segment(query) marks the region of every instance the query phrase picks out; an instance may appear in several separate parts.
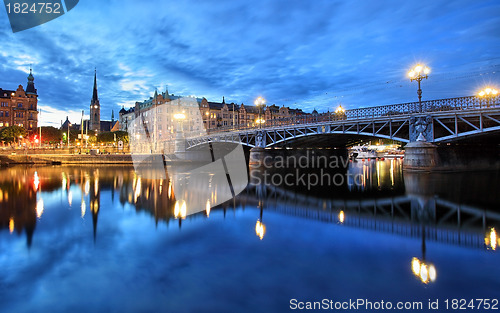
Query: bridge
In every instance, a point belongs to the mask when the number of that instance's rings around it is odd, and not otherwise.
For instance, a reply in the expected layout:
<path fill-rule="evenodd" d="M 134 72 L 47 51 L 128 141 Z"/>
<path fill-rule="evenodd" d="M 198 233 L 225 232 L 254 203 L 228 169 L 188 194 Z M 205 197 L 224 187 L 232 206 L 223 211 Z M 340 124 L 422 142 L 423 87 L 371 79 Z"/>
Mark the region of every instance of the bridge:
<path fill-rule="evenodd" d="M 464 97 L 425 101 L 421 103 L 417 102 L 346 110 L 336 114 L 300 117 L 267 121 L 259 128 L 223 129 L 201 137 L 191 138 L 186 138 L 186 149 L 191 149 L 201 145 L 218 142 L 242 144 L 246 146 L 263 148 L 277 145 L 303 137 L 332 134 L 363 136 L 391 139 L 406 143 L 415 142 L 424 138 L 428 143 L 450 142 L 460 139 L 500 131 L 500 96 L 487 99 L 472 96 Z"/>

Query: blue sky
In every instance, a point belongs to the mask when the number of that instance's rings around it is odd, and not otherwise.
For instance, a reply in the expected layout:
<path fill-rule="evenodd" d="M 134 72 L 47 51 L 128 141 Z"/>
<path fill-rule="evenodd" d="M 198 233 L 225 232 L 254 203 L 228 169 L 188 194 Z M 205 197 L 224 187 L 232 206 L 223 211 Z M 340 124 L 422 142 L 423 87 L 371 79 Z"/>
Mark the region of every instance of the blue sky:
<path fill-rule="evenodd" d="M 423 1 L 333 1 L 329 0 L 299 1 L 239 0 L 197 1 L 193 0 L 173 1 L 158 0 L 144 1 L 121 0 L 97 1 L 82 1 L 72 10 L 63 16 L 40 26 L 13 34 L 5 10 L 0 10 L 0 36 L 3 40 L 0 52 L 0 88 L 14 89 L 20 84 L 26 85 L 26 76 L 32 63 L 42 111 L 41 124 L 58 126 L 67 114 L 73 122 L 79 121 L 83 108 L 87 116 L 92 93 L 93 71 L 97 68 L 102 119 L 110 119 L 112 109 L 117 114 L 122 105 L 127 107 L 152 95 L 156 87 L 163 92 L 167 84 L 171 94 L 205 96 L 209 101 L 225 101 L 250 104 L 258 96 L 266 97 L 267 103 L 302 108 L 306 111 L 325 111 L 341 105 L 349 108 L 417 101 L 416 83 L 408 80 L 405 73 L 418 61 L 432 68 L 431 76 L 422 85 L 424 100 L 472 95 L 487 84 L 500 86 L 500 1 L 453 1 L 445 0 Z"/>

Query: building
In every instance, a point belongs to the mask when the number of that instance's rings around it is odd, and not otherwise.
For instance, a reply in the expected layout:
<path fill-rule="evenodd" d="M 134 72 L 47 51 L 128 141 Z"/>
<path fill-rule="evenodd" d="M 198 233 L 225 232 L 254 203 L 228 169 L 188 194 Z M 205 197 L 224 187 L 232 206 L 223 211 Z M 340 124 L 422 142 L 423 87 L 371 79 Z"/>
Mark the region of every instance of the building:
<path fill-rule="evenodd" d="M 24 90 L 22 85 L 18 86 L 17 90 L 5 90 L 0 87 L 0 128 L 16 125 L 24 128 L 28 131 L 28 135 L 35 132 L 37 127 L 38 117 L 37 104 L 38 98 L 37 91 L 34 85 L 34 78 L 32 74 L 32 70 L 30 68 L 30 73 L 27 78 L 28 80 L 26 90 Z"/>
<path fill-rule="evenodd" d="M 94 79 L 93 94 L 90 105 L 90 130 L 95 132 L 98 133 L 101 131 L 100 114 L 100 105 L 98 95 L 97 87 L 96 74 L 96 69 L 95 72 Z"/>
<path fill-rule="evenodd" d="M 100 132 L 119 131 L 119 126 L 118 121 L 114 121 L 114 112 L 112 109 L 111 120 L 109 121 L 101 121 L 100 116 L 100 103 L 98 95 L 96 73 L 95 69 L 94 78 L 93 93 L 90 105 L 90 120 L 83 120 L 83 130 L 85 134 L 90 133 L 93 135 Z M 63 124 L 61 120 L 61 130 L 67 130 L 69 125 L 69 129 L 81 131 L 81 124 L 71 123 L 67 117 Z"/>

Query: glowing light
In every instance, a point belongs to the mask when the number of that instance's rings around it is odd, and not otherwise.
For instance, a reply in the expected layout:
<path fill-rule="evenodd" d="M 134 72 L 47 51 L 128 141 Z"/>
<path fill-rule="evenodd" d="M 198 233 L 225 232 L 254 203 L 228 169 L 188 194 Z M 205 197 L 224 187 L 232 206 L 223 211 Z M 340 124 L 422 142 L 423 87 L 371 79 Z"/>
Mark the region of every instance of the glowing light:
<path fill-rule="evenodd" d="M 437 274 L 436 269 L 433 264 L 429 265 L 429 269 L 428 272 L 430 281 L 433 282 L 436 280 Z"/>
<path fill-rule="evenodd" d="M 340 223 L 344 223 L 345 217 L 344 211 L 342 210 L 339 212 L 338 219 Z"/>
<path fill-rule="evenodd" d="M 98 195 L 99 187 L 99 180 L 96 176 L 94 183 L 94 195 L 96 196 Z"/>
<path fill-rule="evenodd" d="M 176 113 L 178 114 L 174 114 L 174 119 L 178 120 L 182 120 L 186 118 L 186 117 L 184 113 Z"/>
<path fill-rule="evenodd" d="M 207 217 L 209 217 L 211 209 L 210 202 L 211 201 L 207 199 L 206 205 L 206 209 L 205 209 Z"/>
<path fill-rule="evenodd" d="M 142 184 L 141 182 L 141 178 L 140 176 L 137 180 L 137 182 L 134 193 L 134 203 L 138 201 L 137 200 L 141 193 Z"/>
<path fill-rule="evenodd" d="M 85 178 L 84 191 L 85 195 L 88 195 L 90 190 L 90 181 L 88 177 Z"/>
<path fill-rule="evenodd" d="M 173 191 L 173 187 L 171 181 L 169 181 L 168 186 L 168 197 L 171 198 L 172 198 Z"/>
<path fill-rule="evenodd" d="M 68 203 L 70 207 L 72 204 L 72 192 L 71 189 L 68 193 Z"/>
<path fill-rule="evenodd" d="M 12 234 L 15 228 L 15 223 L 13 218 L 11 217 L 9 220 L 9 232 Z"/>
<path fill-rule="evenodd" d="M 36 212 L 37 218 L 41 218 L 42 215 L 44 211 L 44 206 L 43 199 L 41 198 L 37 201 L 36 206 Z"/>
<path fill-rule="evenodd" d="M 412 260 L 412 270 L 415 276 L 420 276 L 420 262 L 415 256 Z"/>
<path fill-rule="evenodd" d="M 335 113 L 340 114 L 344 113 L 345 111 L 345 110 L 340 104 L 335 111 Z"/>
<path fill-rule="evenodd" d="M 86 204 L 84 199 L 82 199 L 81 206 L 81 217 L 84 218 L 86 211 Z"/>
<path fill-rule="evenodd" d="M 497 235 L 495 228 L 491 228 L 489 233 L 485 236 L 485 245 L 492 250 L 496 250 L 497 244 L 500 244 L 500 240 Z"/>
<path fill-rule="evenodd" d="M 260 106 L 264 104 L 265 104 L 265 100 L 264 98 L 259 96 L 254 102 L 254 103 L 256 106 Z"/>
<path fill-rule="evenodd" d="M 66 173 L 64 172 L 60 175 L 62 175 L 62 189 L 65 189 L 67 184 L 67 182 Z"/>
<path fill-rule="evenodd" d="M 40 181 L 39 182 L 39 178 L 36 170 L 34 173 L 34 179 L 33 184 L 36 192 L 38 190 Z"/>
<path fill-rule="evenodd" d="M 265 234 L 266 230 L 266 228 L 264 224 L 259 220 L 258 220 L 255 227 L 255 231 L 257 236 L 262 240 Z"/>
<path fill-rule="evenodd" d="M 408 75 L 411 80 L 420 80 L 423 78 L 427 78 L 427 77 L 430 72 L 431 71 L 429 67 L 421 65 L 422 64 L 417 64 L 415 67 L 408 72 Z"/>
<path fill-rule="evenodd" d="M 437 272 L 435 267 L 433 264 L 427 263 L 418 259 L 419 258 L 414 257 L 412 260 L 411 265 L 413 274 L 418 278 L 419 278 L 422 283 L 427 284 L 430 282 L 435 282 L 437 276 Z"/>
<path fill-rule="evenodd" d="M 187 206 L 185 201 L 183 200 L 177 200 L 174 206 L 174 217 L 183 219 L 186 217 L 187 213 Z"/>
<path fill-rule="evenodd" d="M 499 91 L 497 89 L 489 87 L 487 87 L 479 92 L 478 95 L 480 97 L 493 97 L 497 95 L 498 95 Z"/>

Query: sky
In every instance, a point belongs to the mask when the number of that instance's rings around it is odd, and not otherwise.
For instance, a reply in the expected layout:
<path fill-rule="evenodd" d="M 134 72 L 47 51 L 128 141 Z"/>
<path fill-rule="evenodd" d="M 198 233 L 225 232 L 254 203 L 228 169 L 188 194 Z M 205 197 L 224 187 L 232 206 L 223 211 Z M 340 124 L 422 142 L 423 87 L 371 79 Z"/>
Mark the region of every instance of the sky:
<path fill-rule="evenodd" d="M 31 63 L 39 96 L 40 124 L 57 126 L 69 115 L 70 121 L 79 123 L 82 109 L 88 117 L 93 84 L 94 67 L 96 68 L 102 120 L 109 120 L 113 109 L 116 119 L 122 106 L 128 107 L 153 95 L 156 89 L 184 96 L 193 95 L 221 103 L 223 95 L 227 102 L 250 104 L 259 96 L 265 97 L 267 103 L 322 112 L 334 109 L 340 104 L 347 109 L 417 101 L 417 84 L 408 80 L 407 71 L 417 63 L 424 63 L 432 69 L 429 78 L 422 82 L 423 100 L 448 98 L 473 95 L 487 85 L 500 86 L 500 1 L 456 0 L 410 1 L 254 0 L 181 1 L 163 0 L 85 0 L 64 15 L 47 23 L 21 32 L 13 33 L 5 10 L 0 9 L 0 89 L 16 89 L 20 83 L 25 87 Z"/>

